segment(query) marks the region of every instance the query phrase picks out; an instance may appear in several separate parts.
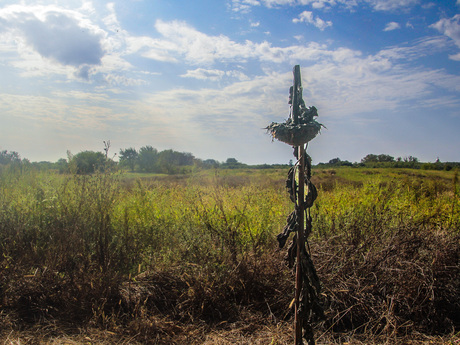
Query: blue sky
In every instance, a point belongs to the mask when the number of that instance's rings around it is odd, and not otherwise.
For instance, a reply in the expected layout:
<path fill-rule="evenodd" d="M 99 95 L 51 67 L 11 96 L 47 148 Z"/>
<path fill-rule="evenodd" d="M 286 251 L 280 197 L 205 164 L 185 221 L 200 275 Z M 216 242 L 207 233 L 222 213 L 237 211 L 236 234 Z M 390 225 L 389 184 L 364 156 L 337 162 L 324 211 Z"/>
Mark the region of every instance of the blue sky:
<path fill-rule="evenodd" d="M 293 157 L 290 146 L 272 140 L 263 128 L 272 122 L 282 122 L 289 116 L 288 95 L 294 65 L 300 65 L 306 105 L 317 107 L 320 121 L 327 127 L 309 145 L 308 151 L 316 164 L 336 157 L 354 162 L 371 153 L 405 157 L 411 155 L 423 161 L 460 161 L 460 0 L 429 1 L 419 0 L 189 0 L 57 1 L 14 1 L 2 0 L 0 8 L 0 149 L 18 152 L 32 161 L 55 161 L 66 156 L 67 149 L 74 154 L 84 150 L 103 151 L 103 141 L 111 140 L 111 154 L 123 148 L 151 145 L 159 150 L 170 149 L 193 153 L 197 158 L 225 161 L 229 156 L 247 164 L 286 163 Z"/>

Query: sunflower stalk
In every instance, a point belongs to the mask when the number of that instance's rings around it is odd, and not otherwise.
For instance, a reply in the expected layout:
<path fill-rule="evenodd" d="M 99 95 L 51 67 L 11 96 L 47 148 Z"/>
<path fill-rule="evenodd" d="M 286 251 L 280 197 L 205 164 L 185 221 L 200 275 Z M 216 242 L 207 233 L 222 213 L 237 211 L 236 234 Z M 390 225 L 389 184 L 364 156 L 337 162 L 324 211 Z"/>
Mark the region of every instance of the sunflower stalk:
<path fill-rule="evenodd" d="M 293 267 L 295 262 L 296 276 L 294 306 L 295 304 L 295 345 L 303 345 L 303 338 L 310 345 L 315 344 L 312 322 L 324 318 L 324 312 L 319 302 L 320 284 L 314 265 L 307 250 L 306 241 L 312 230 L 312 220 L 310 214 L 310 208 L 313 204 L 317 196 L 317 191 L 311 180 L 311 167 L 310 158 L 306 151 L 306 144 L 315 137 L 323 126 L 313 118 L 318 115 L 315 107 L 306 107 L 302 97 L 300 66 L 296 65 L 293 70 L 294 78 L 293 85 L 290 89 L 289 103 L 291 107 L 290 118 L 284 123 L 280 124 L 272 122 L 266 129 L 271 133 L 272 137 L 294 146 L 294 155 L 297 159 L 296 165 L 289 170 L 286 185 L 291 201 L 295 204 L 295 209 L 287 219 L 287 224 L 278 236 L 279 246 L 283 248 L 290 234 L 295 232 L 286 256 L 289 267 Z"/>

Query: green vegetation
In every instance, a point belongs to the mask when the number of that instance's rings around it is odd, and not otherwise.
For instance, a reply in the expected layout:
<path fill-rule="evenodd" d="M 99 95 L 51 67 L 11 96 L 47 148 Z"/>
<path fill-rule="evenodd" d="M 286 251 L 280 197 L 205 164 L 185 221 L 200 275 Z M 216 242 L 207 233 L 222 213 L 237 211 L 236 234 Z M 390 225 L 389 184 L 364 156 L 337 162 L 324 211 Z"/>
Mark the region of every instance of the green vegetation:
<path fill-rule="evenodd" d="M 348 161 L 342 161 L 339 157 L 329 160 L 329 163 L 319 163 L 318 167 L 328 168 L 346 166 L 358 168 L 404 168 L 430 170 L 444 170 L 449 171 L 453 169 L 460 169 L 460 162 L 442 162 L 438 159 L 433 163 L 428 162 L 424 163 L 420 162 L 418 158 L 412 156 L 395 158 L 386 154 L 368 154 L 358 163 L 352 163 Z"/>
<path fill-rule="evenodd" d="M 291 159 L 288 164 L 272 164 L 248 165 L 239 161 L 235 158 L 228 158 L 223 163 L 213 159 L 200 159 L 187 152 L 180 152 L 169 149 L 160 151 L 150 145 L 144 146 L 137 150 L 133 148 L 121 149 L 118 154 L 119 162 L 114 161 L 116 154 L 109 159 L 110 141 L 104 141 L 104 152 L 86 151 L 80 152 L 74 155 L 67 151 L 67 159 L 62 158 L 54 163 L 45 161 L 32 163 L 27 159 L 21 159 L 17 152 L 4 150 L 0 152 L 0 167 L 12 164 L 17 166 L 30 165 L 37 169 L 44 171 L 51 170 L 61 173 L 91 174 L 97 171 L 110 170 L 110 171 L 119 170 L 127 172 L 142 174 L 188 174 L 203 170 L 220 168 L 221 169 L 279 169 L 294 165 Z M 322 168 L 352 167 L 357 168 L 395 168 L 402 169 L 406 168 L 424 170 L 443 170 L 447 171 L 460 169 L 460 162 L 441 162 L 438 158 L 435 163 L 427 162 L 420 162 L 418 158 L 411 156 L 395 158 L 386 154 L 368 154 L 359 162 L 351 162 L 342 160 L 338 157 L 332 159 L 326 163 L 318 162 L 315 167 Z"/>
<path fill-rule="evenodd" d="M 19 169 L 12 163 L 0 169 L 0 320 L 0 336 L 7 337 L 18 327 L 26 331 L 36 326 L 67 324 L 104 329 L 121 338 L 128 337 L 141 343 L 168 344 L 202 343 L 210 332 L 226 332 L 244 323 L 252 325 L 254 331 L 242 330 L 253 342 L 265 332 L 271 333 L 268 343 L 289 343 L 292 312 L 288 308 L 293 294 L 293 278 L 283 261 L 284 252 L 277 250 L 276 234 L 281 231 L 291 207 L 284 185 L 287 169 L 237 169 L 203 170 L 190 175 L 128 174 L 106 171 L 90 175 L 62 174 L 38 170 L 29 164 Z M 313 229 L 309 244 L 324 290 L 324 304 L 328 318 L 318 325 L 323 338 L 339 342 L 353 334 L 364 342 L 393 341 L 422 334 L 426 336 L 444 335 L 441 340 L 451 339 L 459 331 L 460 285 L 460 208 L 457 172 L 404 169 L 372 169 L 344 167 L 335 169 L 313 169 L 313 180 L 319 190 L 319 196 L 312 211 Z M 216 335 L 216 344 L 223 340 Z"/>

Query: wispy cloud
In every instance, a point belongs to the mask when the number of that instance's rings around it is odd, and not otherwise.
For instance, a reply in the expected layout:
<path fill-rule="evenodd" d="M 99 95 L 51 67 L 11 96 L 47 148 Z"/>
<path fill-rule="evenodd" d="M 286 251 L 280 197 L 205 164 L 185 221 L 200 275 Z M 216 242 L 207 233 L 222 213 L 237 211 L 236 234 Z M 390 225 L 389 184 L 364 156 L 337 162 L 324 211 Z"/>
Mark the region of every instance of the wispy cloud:
<path fill-rule="evenodd" d="M 197 68 L 199 69 L 192 70 L 188 70 L 186 74 L 180 76 L 182 77 L 189 78 L 193 78 L 197 79 L 206 80 L 216 81 L 221 80 L 224 75 L 225 75 L 225 71 L 217 70 L 208 70 L 201 68 Z"/>
<path fill-rule="evenodd" d="M 232 0 L 231 5 L 232 11 L 244 13 L 249 12 L 252 6 L 260 6 L 260 2 L 257 0 Z"/>
<path fill-rule="evenodd" d="M 298 60 L 313 60 L 323 56 L 327 57 L 332 55 L 338 58 L 342 55 L 344 51 L 332 52 L 325 50 L 325 46 L 312 42 L 305 45 L 298 45 L 283 47 L 274 46 L 269 41 L 257 42 L 247 40 L 243 43 L 237 42 L 224 35 L 212 36 L 199 31 L 184 22 L 178 21 L 167 22 L 158 20 L 154 26 L 164 38 L 158 39 L 140 39 L 132 38 L 128 50 L 132 53 L 139 51 L 145 51 L 142 56 L 154 59 L 172 61 L 186 61 L 190 64 L 207 66 L 217 62 L 245 62 L 249 59 L 277 63 Z M 328 26 L 330 24 L 326 23 L 322 25 Z"/>
<path fill-rule="evenodd" d="M 333 0 L 304 0 L 299 2 L 303 5 L 311 5 L 313 9 L 322 9 L 328 5 L 330 6 L 335 5 L 335 1 Z"/>
<path fill-rule="evenodd" d="M 286 6 L 310 6 L 314 9 L 325 9 L 337 6 L 350 10 L 352 10 L 359 6 L 363 6 L 367 5 L 378 11 L 392 11 L 411 8 L 412 7 L 420 2 L 420 0 L 232 0 L 232 10 L 236 12 L 242 12 L 244 13 L 249 12 L 252 6 L 258 6 L 262 5 L 271 8 Z"/>
<path fill-rule="evenodd" d="M 419 0 L 363 0 L 369 3 L 375 10 L 384 11 L 393 11 L 395 10 L 409 8 L 419 3 L 421 1 Z"/>
<path fill-rule="evenodd" d="M 315 17 L 311 11 L 303 11 L 299 16 L 298 18 L 293 19 L 293 22 L 296 23 L 303 22 L 314 25 L 316 27 L 322 31 L 323 30 L 328 27 L 332 26 L 332 22 L 330 21 L 325 21 L 318 17 L 317 16 Z"/>
<path fill-rule="evenodd" d="M 249 78 L 243 73 L 239 71 L 235 71 L 231 70 L 225 71 L 214 69 L 209 69 L 200 68 L 193 70 L 189 70 L 184 74 L 180 76 L 182 77 L 189 78 L 193 78 L 202 80 L 219 81 L 225 76 L 239 80 L 248 80 Z"/>
<path fill-rule="evenodd" d="M 398 29 L 400 29 L 400 24 L 396 22 L 391 22 L 387 23 L 384 29 L 382 30 L 386 32 L 387 31 L 392 31 Z"/>

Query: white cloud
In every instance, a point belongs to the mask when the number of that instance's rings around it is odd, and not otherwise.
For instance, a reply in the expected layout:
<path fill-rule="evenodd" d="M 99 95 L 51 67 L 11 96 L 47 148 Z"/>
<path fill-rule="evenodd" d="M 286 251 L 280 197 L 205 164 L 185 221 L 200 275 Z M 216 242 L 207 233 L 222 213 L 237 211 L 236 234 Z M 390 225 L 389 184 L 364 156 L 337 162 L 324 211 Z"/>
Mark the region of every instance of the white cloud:
<path fill-rule="evenodd" d="M 244 62 L 248 59 L 257 59 L 276 62 L 286 61 L 291 53 L 293 48 L 284 48 L 272 47 L 269 42 L 255 43 L 248 40 L 243 43 L 235 42 L 225 35 L 211 36 L 197 30 L 186 23 L 178 21 L 166 22 L 159 20 L 155 23 L 155 27 L 164 38 L 159 40 L 147 38 L 142 39 L 132 38 L 128 48 L 130 52 L 145 51 L 142 56 L 163 61 L 178 61 L 184 59 L 190 64 L 199 65 L 208 65 L 212 64 L 216 61 L 223 62 Z"/>
<path fill-rule="evenodd" d="M 298 4 L 301 5 L 310 5 L 315 9 L 322 9 L 328 6 L 332 7 L 337 5 L 337 3 L 346 3 L 346 1 L 342 1 L 338 0 L 339 1 L 333 0 L 298 0 Z"/>
<path fill-rule="evenodd" d="M 170 52 L 183 55 L 189 62 L 193 63 L 202 64 L 211 63 L 217 59 L 230 60 L 236 56 L 249 55 L 249 44 L 239 44 L 231 40 L 226 36 L 222 35 L 216 36 L 210 36 L 198 31 L 192 27 L 183 22 L 176 21 L 166 22 L 159 20 L 154 24 L 158 32 L 163 35 L 169 44 L 169 46 L 163 46 Z"/>
<path fill-rule="evenodd" d="M 78 67 L 85 65 L 99 65 L 104 52 L 101 43 L 103 34 L 97 27 L 90 25 L 82 19 L 80 14 L 73 11 L 63 10 L 58 8 L 38 6 L 34 7 L 26 7 L 18 5 L 13 5 L 0 10 L 0 18 L 2 18 L 4 23 L 4 30 L 12 35 L 20 38 L 27 45 L 44 58 L 52 59 L 62 65 Z"/>
<path fill-rule="evenodd" d="M 86 140 L 90 137 L 106 139 L 109 132 L 113 141 L 126 142 L 126 146 L 149 144 L 154 136 L 156 147 L 191 151 L 198 156 L 209 158 L 208 146 L 224 145 L 235 150 L 244 137 L 256 137 L 259 132 L 261 140 L 269 144 L 270 140 L 261 129 L 272 121 L 283 121 L 288 115 L 287 92 L 292 82 L 292 72 L 278 73 L 278 66 L 264 69 L 264 74 L 250 79 L 241 72 L 232 69 L 228 71 L 201 66 L 187 70 L 183 77 L 213 80 L 217 81 L 226 78 L 232 83 L 222 88 L 204 88 L 197 90 L 174 89 L 157 92 L 139 92 L 134 100 L 125 95 L 116 98 L 102 92 L 97 93 L 67 92 L 55 93 L 50 98 L 0 94 L 0 103 L 9 109 L 0 116 L 23 117 L 25 121 L 37 122 L 63 133 L 85 133 L 82 137 Z M 208 36 L 181 22 L 171 23 L 161 22 L 162 39 L 133 38 L 127 41 L 132 53 L 147 51 L 153 46 L 178 61 L 184 59 L 193 64 L 211 64 L 224 58 L 240 63 L 248 59 L 257 59 L 261 61 L 290 63 L 301 62 L 305 101 L 319 109 L 320 118 L 326 125 L 339 117 L 353 123 L 359 113 L 381 110 L 389 112 L 396 110 L 404 114 L 405 105 L 412 101 L 422 107 L 436 109 L 439 105 L 449 106 L 453 109 L 460 107 L 458 98 L 449 93 L 460 92 L 460 77 L 448 74 L 443 70 L 430 70 L 407 66 L 407 61 L 446 47 L 446 38 L 440 36 L 414 42 L 407 47 L 391 47 L 373 55 L 365 55 L 358 51 L 345 48 L 331 49 L 327 46 L 316 43 L 283 47 L 274 46 L 268 42 L 257 43 L 251 42 L 237 43 L 224 36 Z M 212 41 L 214 49 L 210 51 L 204 49 L 201 56 L 194 47 Z M 126 69 L 124 60 L 112 58 L 113 69 Z M 447 92 L 441 99 L 434 96 L 435 87 Z M 130 83 L 111 76 L 110 84 Z M 63 153 L 69 146 L 67 137 L 67 144 L 61 144 Z M 102 66 L 110 64 L 103 57 Z M 80 141 L 75 150 L 83 149 Z M 71 103 L 66 102 L 68 98 L 74 99 Z"/>
<path fill-rule="evenodd" d="M 145 80 L 126 75 L 127 71 L 134 69 L 132 65 L 124 59 L 124 55 L 136 51 L 136 45 L 146 46 L 143 40 L 147 40 L 151 46 L 152 38 L 134 37 L 122 29 L 116 15 L 114 3 L 109 3 L 105 6 L 106 16 L 99 17 L 91 2 L 83 2 L 80 8 L 73 10 L 52 5 L 44 6 L 40 5 L 34 6 L 11 5 L 0 9 L 0 51 L 9 53 L 10 57 L 6 60 L 8 64 L 17 68 L 22 76 L 32 76 L 37 77 L 54 75 L 58 77 L 62 76 L 68 80 L 94 81 L 96 77 L 99 82 L 105 81 L 108 85 L 123 85 L 132 86 L 146 84 Z M 150 55 L 159 60 L 166 60 L 170 58 L 167 53 L 161 54 L 161 48 L 153 51 L 143 51 L 142 54 Z M 100 20 L 105 25 L 104 29 L 96 23 Z M 168 42 L 161 42 L 155 47 L 160 48 Z"/>
<path fill-rule="evenodd" d="M 384 31 L 392 31 L 398 29 L 400 29 L 400 24 L 396 22 L 389 22 L 389 24 L 388 22 L 383 30 Z"/>
<path fill-rule="evenodd" d="M 263 62 L 282 63 L 329 61 L 341 62 L 359 57 L 361 53 L 350 49 L 340 48 L 333 50 L 328 49 L 327 45 L 313 42 L 282 47 L 272 45 L 269 41 L 255 42 L 247 40 L 242 43 L 237 42 L 224 35 L 212 36 L 199 31 L 184 22 L 175 21 L 169 22 L 157 21 L 155 27 L 163 37 L 156 39 L 148 37 L 126 37 L 128 54 L 140 53 L 142 56 L 162 61 L 178 62 L 184 60 L 191 65 L 199 65 L 202 69 L 196 69 L 194 73 L 202 77 L 202 72 L 216 62 L 233 63 L 245 63 L 251 59 Z M 414 43 L 412 46 L 390 48 L 382 50 L 379 54 L 386 58 L 399 59 L 401 55 L 408 59 L 412 59 L 446 49 L 446 39 L 438 37 L 429 37 Z M 313 14 L 305 14 L 301 17 L 307 20 L 314 20 Z"/>
<path fill-rule="evenodd" d="M 233 70 L 225 71 L 214 69 L 210 69 L 198 68 L 194 70 L 189 70 L 184 74 L 180 76 L 182 77 L 189 78 L 193 78 L 203 80 L 219 81 L 225 76 L 236 79 L 241 81 L 250 79 L 243 73 L 239 71 L 231 71 Z"/>
<path fill-rule="evenodd" d="M 441 103 L 445 105 L 449 102 L 452 108 L 460 106 L 458 99 L 446 96 L 443 100 L 434 96 L 434 86 L 450 92 L 459 92 L 460 77 L 448 74 L 442 70 L 433 71 L 408 67 L 399 62 L 405 62 L 403 51 L 399 51 L 396 57 L 383 54 L 364 56 L 358 52 L 343 48 L 335 51 L 321 50 L 322 57 L 331 58 L 321 59 L 306 67 L 302 67 L 302 77 L 304 89 L 304 98 L 307 104 L 317 106 L 321 116 L 327 115 L 328 122 L 336 118 L 347 118 L 351 121 L 360 113 L 379 110 L 390 111 L 398 109 L 403 113 L 405 103 L 415 100 L 420 106 L 437 108 Z M 287 91 L 292 82 L 292 72 L 280 73 L 266 70 L 265 74 L 248 80 L 235 82 L 223 88 L 216 89 L 204 88 L 197 90 L 177 89 L 167 90 L 153 94 L 146 94 L 137 101 L 129 105 L 129 109 L 152 133 L 156 133 L 155 125 L 158 117 L 167 118 L 172 123 L 180 123 L 168 131 L 169 126 L 160 122 L 161 131 L 165 131 L 164 142 L 168 142 L 166 133 L 170 133 L 176 142 L 185 144 L 203 137 L 208 142 L 213 142 L 215 136 L 221 136 L 222 140 L 228 142 L 240 137 L 242 129 L 255 133 L 272 121 L 281 121 L 288 116 Z M 197 69 L 186 73 L 191 77 L 198 75 L 224 77 L 225 71 Z M 200 149 L 189 149 L 198 154 Z"/>
<path fill-rule="evenodd" d="M 109 12 L 107 16 L 102 19 L 104 23 L 108 29 L 114 32 L 118 32 L 122 29 L 121 28 L 120 24 L 116 15 L 115 7 L 115 3 L 109 3 L 105 6 Z"/>
<path fill-rule="evenodd" d="M 456 61 L 460 61 L 460 53 L 456 53 L 458 54 L 450 55 L 449 54 L 449 58 Z"/>
<path fill-rule="evenodd" d="M 103 74 L 102 79 L 123 79 L 123 77 L 114 75 L 127 70 L 133 67 L 121 57 L 121 50 L 124 45 L 119 35 L 115 38 L 95 23 L 94 18 L 89 17 L 96 13 L 90 2 L 84 2 L 81 7 L 75 10 L 62 8 L 52 5 L 44 6 L 40 5 L 34 6 L 11 5 L 0 9 L 0 50 L 15 48 L 16 55 L 7 60 L 8 64 L 17 68 L 22 76 L 33 76 L 38 77 L 48 75 L 63 76 L 68 80 L 75 80 L 88 81 L 98 74 Z M 109 15 L 102 20 L 115 31 L 117 23 L 113 5 L 109 4 L 107 8 Z M 125 82 L 132 84 L 132 80 L 125 78 Z"/>
<path fill-rule="evenodd" d="M 456 14 L 456 15 L 449 19 L 448 18 L 444 18 L 433 24 L 430 27 L 437 29 L 440 32 L 453 40 L 456 46 L 460 48 L 460 14 Z M 450 56 L 451 59 L 458 61 L 459 59 L 460 53 Z"/>
<path fill-rule="evenodd" d="M 222 79 L 222 78 L 225 74 L 225 72 L 220 70 L 209 70 L 201 68 L 197 68 L 199 69 L 192 70 L 188 70 L 186 74 L 182 75 L 181 76 L 181 77 L 198 79 L 205 80 L 217 81 Z"/>
<path fill-rule="evenodd" d="M 148 85 L 147 81 L 140 79 L 131 78 L 124 75 L 108 73 L 104 77 L 105 80 L 109 85 L 114 86 L 121 86 L 119 85 L 128 86 L 133 86 Z"/>
<path fill-rule="evenodd" d="M 252 6 L 258 6 L 263 5 L 269 8 L 275 8 L 285 6 L 310 6 L 314 9 L 323 9 L 340 6 L 346 9 L 351 10 L 364 3 L 369 5 L 374 9 L 380 11 L 394 11 L 407 9 L 414 6 L 420 2 L 420 0 L 259 0 L 232 0 L 232 10 L 236 12 L 241 12 L 245 13 L 249 12 Z"/>
<path fill-rule="evenodd" d="M 415 41 L 408 45 L 403 46 L 403 45 L 385 48 L 379 51 L 376 56 L 386 59 L 395 61 L 399 60 L 408 62 L 413 61 L 432 54 L 446 51 L 449 46 L 447 39 L 441 36 L 434 36 L 432 37 L 426 37 Z"/>
<path fill-rule="evenodd" d="M 364 0 L 367 2 L 376 10 L 383 11 L 393 11 L 395 10 L 408 8 L 417 4 L 421 1 L 419 0 Z"/>
<path fill-rule="evenodd" d="M 298 18 L 293 19 L 293 22 L 296 23 L 303 22 L 314 25 L 316 27 L 322 31 L 326 28 L 332 26 L 332 22 L 330 21 L 325 21 L 319 18 L 320 17 L 315 17 L 311 11 L 303 11 L 299 16 Z"/>
<path fill-rule="evenodd" d="M 259 6 L 260 2 L 257 0 L 232 0 L 231 7 L 233 12 L 239 12 L 244 13 L 249 12 L 252 6 Z"/>

